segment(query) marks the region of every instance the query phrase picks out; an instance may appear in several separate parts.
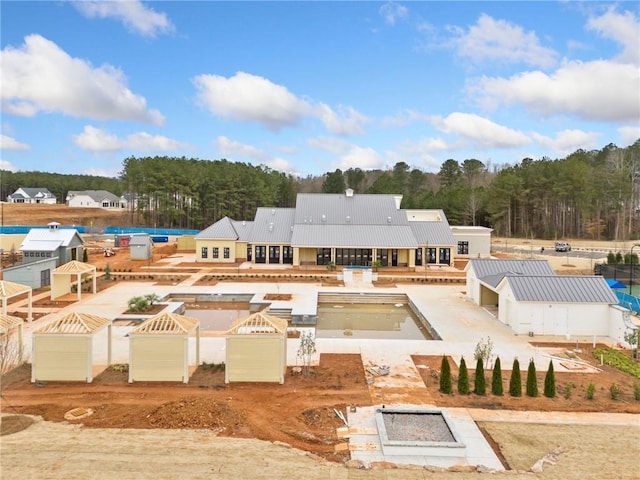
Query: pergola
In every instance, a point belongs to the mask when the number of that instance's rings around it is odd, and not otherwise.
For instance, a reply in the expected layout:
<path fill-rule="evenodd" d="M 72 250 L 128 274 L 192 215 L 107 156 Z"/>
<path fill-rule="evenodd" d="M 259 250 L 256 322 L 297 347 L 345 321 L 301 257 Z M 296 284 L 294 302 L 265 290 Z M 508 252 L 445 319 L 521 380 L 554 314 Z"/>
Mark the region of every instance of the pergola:
<path fill-rule="evenodd" d="M 82 275 L 88 273 L 92 272 L 93 288 L 93 293 L 96 294 L 96 266 L 74 260 L 55 268 L 53 271 L 51 290 L 51 301 L 59 297 L 71 292 L 71 276 L 77 275 L 77 299 L 81 301 L 82 279 Z"/>
<path fill-rule="evenodd" d="M 2 315 L 7 315 L 7 299 L 26 293 L 28 294 L 28 321 L 32 322 L 32 287 L 7 281 L 0 280 L 0 297 L 2 300 Z"/>
<path fill-rule="evenodd" d="M 9 334 L 13 328 L 18 327 L 18 346 L 20 357 L 24 347 L 23 344 L 23 319 L 21 318 L 4 314 L 0 314 L 0 337 L 4 336 Z M 8 337 L 5 341 L 9 342 Z"/>

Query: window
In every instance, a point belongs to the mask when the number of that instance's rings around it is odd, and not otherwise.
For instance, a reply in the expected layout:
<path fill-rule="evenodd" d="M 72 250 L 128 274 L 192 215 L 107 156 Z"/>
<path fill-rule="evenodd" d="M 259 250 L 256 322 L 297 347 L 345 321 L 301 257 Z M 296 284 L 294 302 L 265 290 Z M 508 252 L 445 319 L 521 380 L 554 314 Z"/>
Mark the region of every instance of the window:
<path fill-rule="evenodd" d="M 223 251 L 223 255 L 225 259 L 229 259 L 230 257 L 230 248 L 228 247 L 224 247 Z"/>
<path fill-rule="evenodd" d="M 206 259 L 208 256 L 208 247 L 202 247 L 201 252 L 201 258 Z"/>
<path fill-rule="evenodd" d="M 458 254 L 467 255 L 468 255 L 469 251 L 469 242 L 467 241 L 459 241 L 458 244 Z"/>
<path fill-rule="evenodd" d="M 415 265 L 417 266 L 421 266 L 422 264 L 422 252 L 423 252 L 422 248 L 417 248 L 415 251 Z"/>
<path fill-rule="evenodd" d="M 428 247 L 426 251 L 427 253 L 427 263 L 432 264 L 433 264 L 437 263 L 436 250 L 437 252 L 436 248 L 430 247 Z"/>
<path fill-rule="evenodd" d="M 216 258 L 215 259 L 219 258 L 219 248 L 217 247 L 213 247 L 212 250 L 212 258 Z"/>

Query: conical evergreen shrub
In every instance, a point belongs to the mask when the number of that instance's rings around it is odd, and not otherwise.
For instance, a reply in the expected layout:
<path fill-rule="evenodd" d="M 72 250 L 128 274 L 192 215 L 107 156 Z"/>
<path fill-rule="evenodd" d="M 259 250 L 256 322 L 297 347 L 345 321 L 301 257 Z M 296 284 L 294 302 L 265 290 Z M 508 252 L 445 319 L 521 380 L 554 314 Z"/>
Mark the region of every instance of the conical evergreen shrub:
<path fill-rule="evenodd" d="M 492 376 L 492 394 L 497 395 L 503 395 L 502 373 L 501 370 L 501 362 L 499 357 L 497 357 L 493 367 Z"/>
<path fill-rule="evenodd" d="M 440 392 L 447 394 L 452 394 L 452 382 L 450 365 L 447 357 L 443 355 L 441 364 L 440 379 Z"/>
<path fill-rule="evenodd" d="M 552 360 L 550 360 L 549 365 L 547 372 L 545 376 L 544 387 L 544 396 L 550 398 L 554 398 L 556 395 L 556 387 L 554 369 Z"/>
<path fill-rule="evenodd" d="M 486 395 L 486 381 L 484 373 L 483 358 L 478 356 L 476 366 L 474 384 L 474 393 L 478 395 Z"/>
<path fill-rule="evenodd" d="M 458 380 L 458 393 L 464 395 L 468 395 L 470 391 L 469 378 L 468 371 L 464 357 L 462 357 L 460 362 Z"/>
<path fill-rule="evenodd" d="M 510 396 L 516 397 L 520 397 L 522 394 L 521 373 L 518 359 L 516 357 L 513 362 L 512 371 L 510 379 L 509 392 Z"/>
<path fill-rule="evenodd" d="M 538 397 L 538 388 L 536 374 L 536 370 L 534 362 L 532 358 L 529 363 L 527 374 L 526 383 L 526 392 L 527 396 L 534 397 Z"/>

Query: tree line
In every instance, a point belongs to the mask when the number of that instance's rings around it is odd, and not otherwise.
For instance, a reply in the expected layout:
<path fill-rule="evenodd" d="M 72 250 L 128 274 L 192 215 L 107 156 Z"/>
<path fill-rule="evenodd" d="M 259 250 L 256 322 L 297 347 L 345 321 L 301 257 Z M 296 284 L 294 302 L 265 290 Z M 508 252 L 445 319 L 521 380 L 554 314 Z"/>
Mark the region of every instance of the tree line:
<path fill-rule="evenodd" d="M 516 164 L 496 166 L 473 159 L 444 161 L 437 173 L 425 172 L 400 161 L 388 170 L 340 169 L 317 176 L 298 177 L 270 169 L 266 166 L 220 160 L 166 157 L 128 157 L 123 162 L 118 178 L 38 172 L 1 172 L 0 193 L 3 199 L 19 187 L 46 187 L 63 203 L 69 190 L 107 190 L 117 195 L 127 194 L 131 201 L 128 213 L 131 225 L 201 229 L 226 216 L 239 220 L 252 220 L 258 207 L 295 207 L 296 193 L 342 193 L 349 187 L 357 193 L 403 194 L 402 209 L 443 209 L 451 224 L 493 227 L 496 235 L 547 239 L 582 238 L 609 240 L 626 240 L 640 237 L 640 139 L 625 149 L 610 144 L 599 150 L 579 150 L 561 159 L 542 158 L 537 160 L 526 158 Z"/>

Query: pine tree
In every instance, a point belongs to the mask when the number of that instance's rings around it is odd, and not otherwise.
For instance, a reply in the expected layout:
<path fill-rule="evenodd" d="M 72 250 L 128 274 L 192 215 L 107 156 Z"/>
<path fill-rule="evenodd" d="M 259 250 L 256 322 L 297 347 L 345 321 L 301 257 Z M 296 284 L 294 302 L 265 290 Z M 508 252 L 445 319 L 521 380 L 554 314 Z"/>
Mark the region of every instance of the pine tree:
<path fill-rule="evenodd" d="M 440 381 L 440 392 L 447 394 L 452 394 L 452 381 L 450 365 L 447 357 L 443 355 L 441 364 Z"/>
<path fill-rule="evenodd" d="M 550 398 L 554 398 L 556 394 L 556 387 L 554 369 L 552 360 L 550 360 L 549 365 L 547 372 L 545 376 L 544 389 L 544 396 Z"/>
<path fill-rule="evenodd" d="M 468 371 L 464 357 L 462 357 L 460 363 L 458 379 L 458 393 L 464 395 L 469 394 L 470 389 Z"/>
<path fill-rule="evenodd" d="M 512 369 L 511 377 L 510 379 L 509 394 L 514 397 L 520 397 L 522 394 L 521 375 L 519 363 L 518 359 L 514 358 Z"/>
<path fill-rule="evenodd" d="M 85 249 L 83 249 L 83 262 L 86 263 L 88 262 L 88 251 Z"/>
<path fill-rule="evenodd" d="M 502 373 L 501 370 L 501 362 L 499 357 L 497 357 L 493 367 L 492 378 L 492 394 L 497 395 L 503 395 Z"/>
<path fill-rule="evenodd" d="M 478 356 L 476 364 L 475 376 L 474 385 L 474 393 L 478 395 L 486 395 L 486 381 L 484 373 L 483 358 Z"/>
<path fill-rule="evenodd" d="M 534 362 L 532 358 L 529 363 L 527 374 L 526 385 L 526 394 L 531 397 L 538 397 L 538 388 L 536 374 L 536 370 Z"/>

